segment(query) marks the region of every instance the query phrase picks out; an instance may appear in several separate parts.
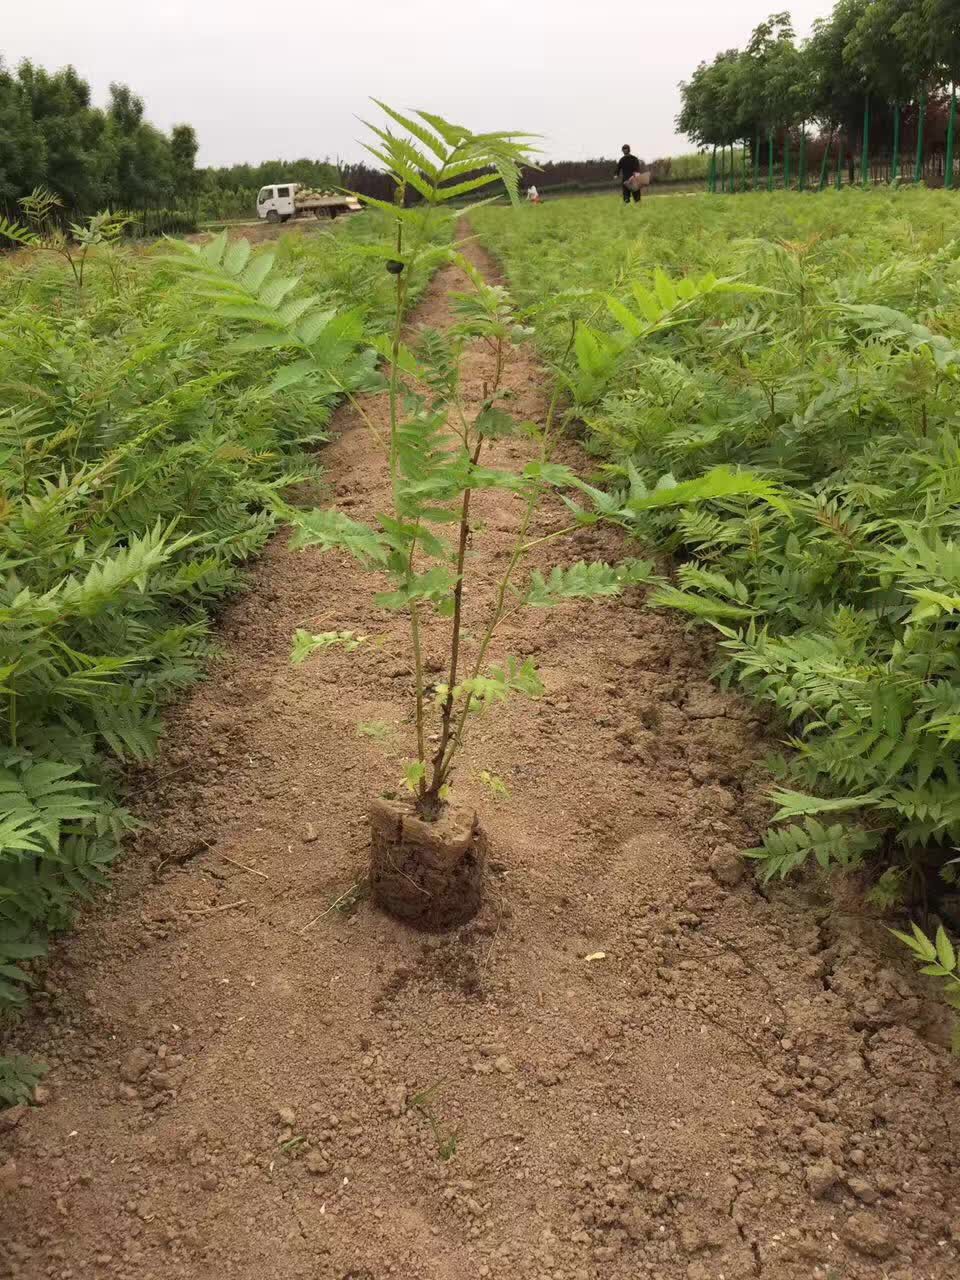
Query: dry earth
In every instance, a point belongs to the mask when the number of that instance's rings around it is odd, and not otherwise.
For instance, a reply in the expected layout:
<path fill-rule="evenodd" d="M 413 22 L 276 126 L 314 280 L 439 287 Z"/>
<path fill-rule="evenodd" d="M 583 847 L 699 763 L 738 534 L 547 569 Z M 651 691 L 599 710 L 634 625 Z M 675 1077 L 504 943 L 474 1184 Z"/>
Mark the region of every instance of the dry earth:
<path fill-rule="evenodd" d="M 136 808 L 151 822 L 112 891 L 58 951 L 36 1013 L 19 1031 L 17 1046 L 52 1063 L 40 1104 L 0 1115 L 0 1276 L 81 1280 L 295 1280 L 676 1280 L 943 1279 L 960 1274 L 958 1070 L 937 1039 L 936 1014 L 876 925 L 794 891 L 761 896 L 735 854 L 763 828 L 763 729 L 751 707 L 710 687 L 706 644 L 644 607 L 641 596 L 514 617 L 500 637 L 499 654 L 534 654 L 548 692 L 538 704 L 517 701 L 479 725 L 459 772 L 459 795 L 483 806 L 495 858 L 487 903 L 477 922 L 447 937 L 417 936 L 358 901 L 368 798 L 397 780 L 409 735 L 411 676 L 402 621 L 371 606 L 369 581 L 346 556 L 291 552 L 280 535 L 256 566 L 251 592 L 227 608 L 211 677 L 171 714 L 164 753 L 135 789 Z M 368 430 L 344 407 L 323 461 L 341 507 L 370 518 L 386 501 L 383 464 Z M 519 522 L 515 498 L 483 493 L 469 571 L 477 586 L 466 624 L 474 636 Z M 350 629 L 376 638 L 352 655 L 330 650 L 295 668 L 286 659 L 294 628 Z M 518 352 L 505 373 L 523 416 L 543 416 L 545 381 L 529 352 Z M 586 530 L 561 552 L 567 560 L 628 554 L 616 535 Z M 452 268 L 437 276 L 412 325 L 447 323 L 446 289 L 463 284 Z M 494 801 L 476 781 L 482 768 L 504 777 L 510 798 Z M 477 351 L 467 372 L 475 400 L 491 363 Z M 443 627 L 429 630 L 426 651 L 438 671 Z M 504 443 L 500 460 L 522 461 L 524 444 Z M 539 521 L 544 534 L 563 518 L 552 508 Z"/>

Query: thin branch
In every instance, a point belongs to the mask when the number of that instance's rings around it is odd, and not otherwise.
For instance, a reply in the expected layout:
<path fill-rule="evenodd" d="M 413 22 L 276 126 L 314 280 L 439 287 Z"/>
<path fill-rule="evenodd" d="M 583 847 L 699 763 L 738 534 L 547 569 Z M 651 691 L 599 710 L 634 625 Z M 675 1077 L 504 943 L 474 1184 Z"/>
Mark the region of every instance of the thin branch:
<path fill-rule="evenodd" d="M 236 867 L 260 877 L 266 880 L 270 880 L 267 875 L 253 867 L 248 866 L 226 855 L 220 854 L 222 860 Z"/>
<path fill-rule="evenodd" d="M 200 916 L 214 914 L 241 907 L 246 904 L 248 900 L 244 899 L 234 902 L 202 908 L 190 909 L 184 909 L 183 914 L 191 916 Z"/>

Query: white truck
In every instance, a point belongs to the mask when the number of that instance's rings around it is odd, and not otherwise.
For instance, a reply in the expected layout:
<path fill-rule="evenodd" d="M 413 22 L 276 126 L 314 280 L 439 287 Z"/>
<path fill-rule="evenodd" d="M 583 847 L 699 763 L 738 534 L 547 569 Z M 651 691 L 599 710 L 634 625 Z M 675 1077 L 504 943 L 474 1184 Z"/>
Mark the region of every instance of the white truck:
<path fill-rule="evenodd" d="M 292 218 L 312 215 L 317 218 L 326 217 L 334 218 L 341 214 L 361 211 L 362 206 L 355 198 L 342 194 L 316 191 L 293 182 L 265 185 L 259 192 L 257 198 L 257 213 L 259 218 L 274 223 L 287 221 Z"/>

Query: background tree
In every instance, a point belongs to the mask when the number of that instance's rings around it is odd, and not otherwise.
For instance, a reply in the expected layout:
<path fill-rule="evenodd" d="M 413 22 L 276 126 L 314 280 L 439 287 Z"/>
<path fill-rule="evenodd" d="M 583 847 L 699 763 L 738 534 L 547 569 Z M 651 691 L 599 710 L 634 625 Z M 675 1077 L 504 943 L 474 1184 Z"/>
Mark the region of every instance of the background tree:
<path fill-rule="evenodd" d="M 91 107 L 89 87 L 71 66 L 52 74 L 26 61 L 21 63 L 9 87 L 16 100 L 21 136 L 29 142 L 19 148 L 19 166 L 11 175 L 11 184 L 16 186 L 15 196 L 23 196 L 36 185 L 46 185 L 56 192 L 70 208 L 94 206 L 102 194 L 102 167 L 98 160 L 98 151 L 103 125 L 102 114 Z"/>
<path fill-rule="evenodd" d="M 785 131 L 797 123 L 809 97 L 805 63 L 797 46 L 790 13 L 783 11 L 773 14 L 754 29 L 746 51 L 749 61 L 746 79 L 754 105 L 754 110 L 766 129 L 768 141 L 768 190 L 772 190 L 774 183 L 774 160 L 776 135 L 781 129 Z M 789 150 L 785 135 L 784 158 L 784 185 L 789 185 Z"/>
<path fill-rule="evenodd" d="M 847 42 L 868 6 L 870 0 L 839 0 L 830 17 L 816 21 L 808 45 L 807 53 L 813 81 L 813 106 L 816 119 L 828 134 L 828 152 L 833 138 L 837 136 L 838 169 L 837 180 L 839 184 L 842 152 L 841 139 L 846 136 L 848 142 L 857 135 L 867 87 L 867 78 L 860 66 L 845 56 Z M 849 180 L 854 181 L 852 154 L 849 160 Z M 821 186 L 825 175 L 825 168 L 821 175 Z"/>
<path fill-rule="evenodd" d="M 40 186 L 59 197 L 59 216 L 66 222 L 87 217 L 108 205 L 115 209 L 147 209 L 169 203 L 179 191 L 187 195 L 195 184 L 196 135 L 189 125 L 178 126 L 170 138 L 145 120 L 143 102 L 128 86 L 113 84 L 106 110 L 93 106 L 89 86 L 71 66 L 52 73 L 24 60 L 13 73 L 0 65 L 0 202 L 8 216 L 15 216 L 18 201 Z"/>
<path fill-rule="evenodd" d="M 900 175 L 901 116 L 904 105 L 918 100 L 920 85 L 924 78 L 923 56 L 917 49 L 915 41 L 905 40 L 905 29 L 912 25 L 918 6 L 918 0 L 870 0 L 848 35 L 845 46 L 845 57 L 850 65 L 864 77 L 868 93 L 883 98 L 893 108 L 893 134 L 891 176 L 896 181 Z"/>
<path fill-rule="evenodd" d="M 689 81 L 680 82 L 681 109 L 676 118 L 677 128 L 688 136 L 698 147 L 713 147 L 710 174 L 707 185 L 714 190 L 716 175 L 716 150 L 718 143 L 716 136 L 716 121 L 718 110 L 712 64 L 701 62 L 694 71 Z"/>
<path fill-rule="evenodd" d="M 170 139 L 171 166 L 174 195 L 186 203 L 194 198 L 198 185 L 198 175 L 196 169 L 196 159 L 198 151 L 198 142 L 195 130 L 188 124 L 179 124 L 172 127 Z"/>
<path fill-rule="evenodd" d="M 17 81 L 4 67 L 0 59 L 0 204 L 11 205 L 21 196 L 39 184 L 36 175 L 45 169 L 45 150 L 43 140 L 30 111 L 21 94 Z"/>
<path fill-rule="evenodd" d="M 945 184 L 952 189 L 954 182 L 954 150 L 957 109 L 957 83 L 960 79 L 960 14 L 955 0 L 918 0 L 922 17 L 919 26 L 926 31 L 927 40 L 926 47 L 930 73 L 940 85 L 951 90 L 946 143 Z"/>
<path fill-rule="evenodd" d="M 735 163 L 734 150 L 737 144 L 751 142 L 755 138 L 756 118 L 751 97 L 751 85 L 744 66 L 744 54 L 735 48 L 716 55 L 714 62 L 700 64 L 689 82 L 681 83 L 682 110 L 677 117 L 677 126 L 699 146 L 721 149 L 721 188 L 726 185 L 727 168 L 725 158 L 726 147 L 730 147 L 729 190 L 735 190 Z"/>

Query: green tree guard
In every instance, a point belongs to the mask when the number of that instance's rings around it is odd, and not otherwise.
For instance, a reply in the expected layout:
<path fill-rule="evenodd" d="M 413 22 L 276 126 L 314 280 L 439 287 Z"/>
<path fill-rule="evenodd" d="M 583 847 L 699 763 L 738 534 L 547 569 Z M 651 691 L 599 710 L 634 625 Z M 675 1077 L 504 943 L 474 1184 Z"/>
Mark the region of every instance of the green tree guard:
<path fill-rule="evenodd" d="M 842 146 L 842 134 L 838 133 L 837 142 L 837 152 L 836 175 L 835 185 L 837 190 L 842 189 L 842 163 L 843 159 Z"/>
<path fill-rule="evenodd" d="M 894 109 L 894 123 L 893 146 L 891 180 L 896 182 L 899 177 L 900 147 L 900 130 L 901 114 L 899 102 Z"/>
<path fill-rule="evenodd" d="M 774 191 L 774 139 L 772 129 L 768 134 L 768 164 L 767 187 L 768 192 Z"/>
<path fill-rule="evenodd" d="M 760 140 L 759 131 L 755 131 L 753 154 L 753 190 L 758 191 L 760 187 Z"/>
<path fill-rule="evenodd" d="M 806 144 L 805 121 L 801 128 L 798 175 L 798 190 L 803 191 L 806 189 Z"/>
<path fill-rule="evenodd" d="M 725 144 L 721 147 L 720 168 L 720 191 L 723 195 L 726 190 L 726 147 Z"/>
<path fill-rule="evenodd" d="M 785 130 L 784 136 L 783 159 L 783 174 L 784 190 L 789 190 L 791 185 L 790 176 L 790 138 L 789 131 Z"/>
<path fill-rule="evenodd" d="M 926 93 L 922 93 L 919 105 L 917 148 L 914 181 L 918 185 L 923 179 L 923 163 L 924 159 L 923 152 L 924 134 L 927 100 Z"/>
<path fill-rule="evenodd" d="M 946 145 L 945 174 L 945 187 L 951 190 L 954 186 L 954 150 L 957 107 L 957 101 L 956 84 L 952 86 Z"/>
<path fill-rule="evenodd" d="M 829 159 L 833 138 L 832 130 L 824 149 L 821 166 L 818 188 L 818 192 L 823 190 L 826 184 Z"/>
<path fill-rule="evenodd" d="M 748 188 L 747 167 L 747 162 L 748 146 L 744 143 L 742 147 L 742 163 L 741 186 L 741 191 L 746 192 Z"/>
<path fill-rule="evenodd" d="M 711 194 L 716 192 L 716 145 L 711 155 L 708 177 L 708 190 Z"/>
<path fill-rule="evenodd" d="M 866 95 L 864 105 L 863 132 L 861 162 L 861 184 L 865 187 L 870 186 L 869 159 L 869 127 L 870 123 L 869 102 L 869 95 Z"/>

